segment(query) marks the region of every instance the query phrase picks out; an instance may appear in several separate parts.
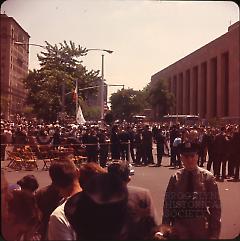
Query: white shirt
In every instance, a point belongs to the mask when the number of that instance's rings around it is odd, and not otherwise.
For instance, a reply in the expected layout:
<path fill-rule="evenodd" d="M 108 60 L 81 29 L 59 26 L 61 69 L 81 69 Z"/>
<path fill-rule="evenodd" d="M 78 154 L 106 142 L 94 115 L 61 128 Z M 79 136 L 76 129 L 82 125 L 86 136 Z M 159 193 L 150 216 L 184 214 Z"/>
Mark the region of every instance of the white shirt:
<path fill-rule="evenodd" d="M 65 200 L 65 202 L 56 208 L 51 215 L 49 220 L 48 227 L 48 240 L 77 240 L 76 234 L 66 217 L 65 214 L 64 210 L 65 204 L 67 200 Z"/>
<path fill-rule="evenodd" d="M 181 143 L 181 139 L 182 138 L 178 137 L 174 139 L 173 146 L 176 147 Z"/>

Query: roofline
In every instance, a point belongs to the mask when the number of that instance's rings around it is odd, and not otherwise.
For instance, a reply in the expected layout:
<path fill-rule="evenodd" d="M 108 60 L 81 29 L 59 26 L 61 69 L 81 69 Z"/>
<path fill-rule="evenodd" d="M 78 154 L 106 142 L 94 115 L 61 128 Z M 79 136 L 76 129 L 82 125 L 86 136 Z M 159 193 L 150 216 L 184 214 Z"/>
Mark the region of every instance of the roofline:
<path fill-rule="evenodd" d="M 240 25 L 240 21 L 238 21 L 236 22 L 229 27 L 227 32 L 223 34 L 215 39 L 211 41 L 199 48 L 183 57 L 175 62 L 162 69 L 156 73 L 151 76 L 151 78 L 163 71 L 167 69 L 181 61 L 193 54 L 199 51 L 203 48 L 215 41 L 221 38 L 227 34 L 231 31 L 231 26 L 236 25 L 236 24 Z"/>
<path fill-rule="evenodd" d="M 7 18 L 9 19 L 17 25 L 29 38 L 31 37 L 21 26 L 13 17 L 9 17 L 9 16 L 5 14 L 1 14 L 1 17 L 2 19 Z"/>

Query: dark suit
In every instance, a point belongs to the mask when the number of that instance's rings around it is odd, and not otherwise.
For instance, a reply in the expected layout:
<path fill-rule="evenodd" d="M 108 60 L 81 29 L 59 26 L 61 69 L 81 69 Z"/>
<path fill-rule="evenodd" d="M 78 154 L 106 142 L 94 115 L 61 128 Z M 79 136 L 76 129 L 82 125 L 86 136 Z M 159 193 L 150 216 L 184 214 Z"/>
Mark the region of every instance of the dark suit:
<path fill-rule="evenodd" d="M 146 165 L 151 164 L 153 163 L 152 146 L 152 132 L 148 130 L 144 130 L 142 133 L 142 137 L 143 137 L 142 141 L 143 145 L 143 163 Z"/>
<path fill-rule="evenodd" d="M 102 167 L 106 167 L 106 165 L 108 157 L 108 143 L 106 141 L 106 134 L 104 133 L 100 133 L 97 135 L 99 139 L 100 148 L 99 151 L 99 158 L 100 166 Z"/>
<path fill-rule="evenodd" d="M 135 136 L 135 141 L 136 153 L 136 157 L 135 164 L 139 165 L 143 156 L 143 151 L 142 144 L 143 146 L 142 139 L 142 134 L 140 130 L 138 130 L 137 134 Z"/>
<path fill-rule="evenodd" d="M 121 150 L 121 158 L 122 160 L 126 160 L 129 161 L 129 156 L 130 146 L 128 146 L 128 141 L 129 143 L 130 139 L 129 133 L 124 130 L 120 133 L 119 134 L 120 143 L 122 144 L 120 144 Z"/>
<path fill-rule="evenodd" d="M 153 204 L 152 198 L 149 190 L 144 188 L 132 186 L 128 186 L 128 209 L 125 227 L 122 229 L 125 230 L 124 235 L 123 234 L 125 240 L 141 240 L 145 239 L 149 240 L 152 239 L 158 225 L 157 217 L 155 208 Z"/>
<path fill-rule="evenodd" d="M 215 140 L 213 144 L 215 156 L 213 165 L 216 172 L 216 177 L 219 178 L 221 173 L 222 178 L 225 178 L 226 174 L 226 170 L 227 154 L 227 148 L 228 144 L 225 136 L 223 133 L 217 134 Z"/>
<path fill-rule="evenodd" d="M 117 132 L 113 131 L 112 131 L 110 139 L 111 141 L 111 153 L 112 159 L 119 160 L 120 158 L 120 140 L 118 135 Z"/>
<path fill-rule="evenodd" d="M 165 138 L 160 131 L 158 131 L 155 137 L 155 138 L 157 145 L 157 164 L 160 165 L 161 165 L 163 154 L 164 156 L 164 148 L 165 142 Z"/>

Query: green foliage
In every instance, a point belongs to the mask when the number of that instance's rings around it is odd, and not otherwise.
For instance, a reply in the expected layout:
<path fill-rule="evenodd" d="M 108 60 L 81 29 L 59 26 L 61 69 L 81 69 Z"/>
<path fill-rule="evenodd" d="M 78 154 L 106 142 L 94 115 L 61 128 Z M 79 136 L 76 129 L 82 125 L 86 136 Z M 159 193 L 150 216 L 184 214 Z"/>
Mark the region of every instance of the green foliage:
<path fill-rule="evenodd" d="M 29 92 L 28 91 L 27 103 L 32 105 L 35 113 L 39 119 L 41 118 L 47 121 L 55 121 L 60 111 L 65 111 L 70 116 L 75 115 L 75 104 L 72 98 L 76 83 L 76 79 L 78 82 L 78 88 L 83 88 L 96 85 L 96 81 L 99 73 L 99 71 L 89 71 L 82 65 L 82 61 L 76 59 L 87 54 L 87 50 L 79 45 L 77 47 L 71 40 L 69 44 L 65 41 L 59 44 L 61 46 L 56 45 L 52 45 L 46 41 L 46 50 L 37 56 L 41 66 L 39 70 L 30 71 L 28 76 L 25 81 L 25 85 Z M 80 94 L 83 100 L 93 93 L 97 91 L 96 89 L 89 89 Z"/>
<path fill-rule="evenodd" d="M 155 111 L 155 118 L 157 118 L 157 119 L 170 112 L 171 109 L 174 105 L 174 95 L 167 90 L 167 85 L 165 80 L 160 79 L 154 83 L 151 83 L 146 86 L 145 89 L 147 97 L 146 96 L 147 101 Z"/>
<path fill-rule="evenodd" d="M 124 120 L 130 120 L 132 116 L 141 112 L 146 108 L 147 104 L 145 98 L 145 93 L 142 91 L 138 91 L 131 89 L 122 89 L 115 93 L 110 97 L 111 107 L 112 113 L 116 119 Z"/>

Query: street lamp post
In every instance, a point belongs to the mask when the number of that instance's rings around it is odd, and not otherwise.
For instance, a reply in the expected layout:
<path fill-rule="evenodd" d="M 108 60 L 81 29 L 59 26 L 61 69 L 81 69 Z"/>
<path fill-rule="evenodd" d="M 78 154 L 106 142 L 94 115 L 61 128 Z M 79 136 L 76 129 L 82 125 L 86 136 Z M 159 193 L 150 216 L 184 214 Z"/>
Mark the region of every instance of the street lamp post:
<path fill-rule="evenodd" d="M 101 59 L 102 61 L 101 68 L 102 66 L 101 71 L 101 77 L 100 94 L 100 104 L 101 116 L 101 120 L 103 120 L 104 116 L 104 54 L 102 54 L 102 59 Z M 111 50 L 104 49 L 90 48 L 92 49 L 87 49 L 87 51 L 101 51 L 106 52 L 110 54 L 114 52 Z"/>
<path fill-rule="evenodd" d="M 101 76 L 100 93 L 100 102 L 101 116 L 101 120 L 103 120 L 104 116 L 104 54 L 102 54 L 102 67 Z M 46 46 L 41 45 L 32 43 L 27 43 L 15 41 L 14 44 L 19 45 L 26 46 L 35 46 L 40 47 L 46 49 Z M 88 50 L 87 48 L 87 52 L 92 51 L 99 51 L 106 52 L 110 54 L 114 52 L 112 50 L 104 49 L 93 48 L 89 48 Z M 62 107 L 63 109 L 64 111 L 64 102 Z M 62 92 L 64 92 L 65 91 L 63 89 Z M 64 97 L 64 93 L 62 94 Z M 61 100 L 64 101 L 64 99 Z"/>

